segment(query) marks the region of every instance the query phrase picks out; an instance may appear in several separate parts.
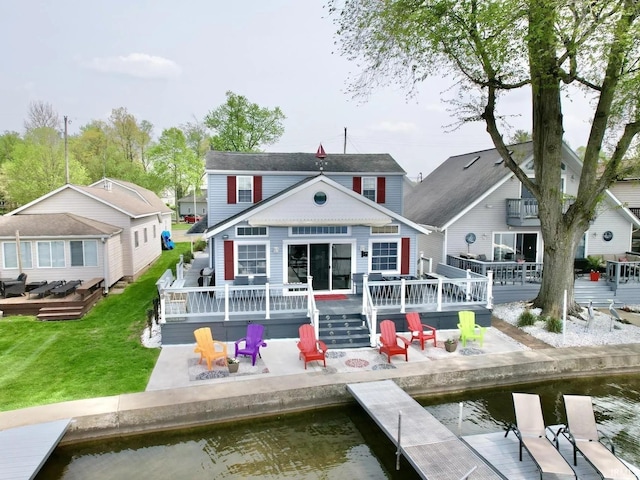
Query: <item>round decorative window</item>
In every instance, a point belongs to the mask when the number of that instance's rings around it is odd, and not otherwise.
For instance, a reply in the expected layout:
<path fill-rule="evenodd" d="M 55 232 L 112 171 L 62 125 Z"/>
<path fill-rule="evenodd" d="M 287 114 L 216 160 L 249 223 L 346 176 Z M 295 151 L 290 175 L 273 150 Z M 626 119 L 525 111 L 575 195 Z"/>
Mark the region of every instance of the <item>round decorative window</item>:
<path fill-rule="evenodd" d="M 314 199 L 315 204 L 320 206 L 325 204 L 327 200 L 327 194 L 321 191 L 316 193 L 315 192 Z"/>
<path fill-rule="evenodd" d="M 476 235 L 473 233 L 468 233 L 465 238 L 466 243 L 471 244 L 473 244 L 476 240 Z"/>
<path fill-rule="evenodd" d="M 607 242 L 612 240 L 613 236 L 613 233 L 610 231 L 605 231 L 603 234 L 603 240 L 607 241 Z"/>

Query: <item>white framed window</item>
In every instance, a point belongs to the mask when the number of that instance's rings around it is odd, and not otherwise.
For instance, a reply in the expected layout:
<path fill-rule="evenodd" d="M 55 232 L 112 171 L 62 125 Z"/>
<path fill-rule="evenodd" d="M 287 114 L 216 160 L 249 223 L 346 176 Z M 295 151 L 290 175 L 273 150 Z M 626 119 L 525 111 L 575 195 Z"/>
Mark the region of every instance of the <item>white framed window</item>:
<path fill-rule="evenodd" d="M 146 226 L 143 231 L 143 239 L 145 244 L 148 243 L 148 232 Z"/>
<path fill-rule="evenodd" d="M 156 225 L 153 225 L 152 228 L 152 232 L 153 238 L 154 240 L 157 236 L 157 230 Z"/>
<path fill-rule="evenodd" d="M 18 262 L 16 242 L 3 242 L 3 267 L 6 269 L 18 269 Z M 26 268 L 28 269 L 33 268 L 32 255 L 32 246 L 30 241 L 23 242 L 20 242 L 21 260 L 22 268 Z"/>
<path fill-rule="evenodd" d="M 295 226 L 290 228 L 290 236 L 327 235 L 349 235 L 349 226 Z"/>
<path fill-rule="evenodd" d="M 400 257 L 400 246 L 398 240 L 380 242 L 374 241 L 370 243 L 370 250 L 369 255 L 371 260 L 370 271 L 378 272 L 399 273 Z"/>
<path fill-rule="evenodd" d="M 390 224 L 392 225 L 378 226 L 372 226 L 371 229 L 371 234 L 374 235 L 399 234 L 399 225 Z"/>
<path fill-rule="evenodd" d="M 136 231 L 134 233 L 134 248 L 138 248 L 139 246 L 139 233 L 140 232 Z"/>
<path fill-rule="evenodd" d="M 237 176 L 236 180 L 237 190 L 237 203 L 253 203 L 253 176 Z"/>
<path fill-rule="evenodd" d="M 263 237 L 268 235 L 267 227 L 261 227 L 241 226 L 237 226 L 236 229 L 236 236 L 240 237 L 255 236 Z"/>
<path fill-rule="evenodd" d="M 64 241 L 39 241 L 37 244 L 37 262 L 39 268 L 58 268 L 65 267 Z"/>
<path fill-rule="evenodd" d="M 97 241 L 93 240 L 88 240 L 84 241 L 70 241 L 71 266 L 75 266 L 94 267 L 98 265 Z"/>
<path fill-rule="evenodd" d="M 377 178 L 375 177 L 362 177 L 362 195 L 368 199 L 375 202 L 376 198 Z"/>
<path fill-rule="evenodd" d="M 265 243 L 245 243 L 235 242 L 236 254 L 236 275 L 266 275 L 268 272 L 268 257 L 267 259 L 268 245 Z"/>

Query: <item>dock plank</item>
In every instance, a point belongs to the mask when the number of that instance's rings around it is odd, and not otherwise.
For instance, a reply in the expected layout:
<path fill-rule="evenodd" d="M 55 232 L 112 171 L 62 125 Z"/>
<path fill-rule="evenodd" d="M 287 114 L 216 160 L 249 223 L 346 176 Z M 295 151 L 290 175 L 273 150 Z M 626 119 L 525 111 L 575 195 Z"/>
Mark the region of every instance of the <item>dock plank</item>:
<path fill-rule="evenodd" d="M 473 468 L 477 467 L 471 478 L 476 479 L 504 479 L 467 445 L 391 380 L 386 380 L 346 385 L 348 390 L 378 425 L 393 443 L 397 446 L 398 419 L 399 411 L 402 415 L 400 449 L 402 454 L 422 478 L 430 480 L 451 480 L 460 479 Z"/>
<path fill-rule="evenodd" d="M 18 480 L 33 479 L 63 437 L 72 419 L 65 419 L 56 421 L 20 427 L 0 431 L 0 480 Z"/>

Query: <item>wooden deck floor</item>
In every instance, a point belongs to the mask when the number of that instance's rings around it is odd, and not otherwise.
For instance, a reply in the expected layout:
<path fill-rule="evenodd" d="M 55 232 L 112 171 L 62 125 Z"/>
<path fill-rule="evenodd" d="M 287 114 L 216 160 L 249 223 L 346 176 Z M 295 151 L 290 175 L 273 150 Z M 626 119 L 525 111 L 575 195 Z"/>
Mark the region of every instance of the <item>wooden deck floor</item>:
<path fill-rule="evenodd" d="M 0 431 L 0 480 L 22 480 L 34 478 L 46 461 L 65 433 L 71 420 L 65 419 L 56 421 L 14 428 Z"/>
<path fill-rule="evenodd" d="M 454 480 L 464 478 L 473 469 L 472 480 L 505 478 L 492 469 L 487 463 L 454 434 L 407 394 L 391 380 L 346 385 L 347 389 L 369 414 L 388 437 L 397 447 L 398 421 L 398 413 L 402 411 L 402 420 L 400 446 L 403 455 L 422 478 L 432 480 Z"/>

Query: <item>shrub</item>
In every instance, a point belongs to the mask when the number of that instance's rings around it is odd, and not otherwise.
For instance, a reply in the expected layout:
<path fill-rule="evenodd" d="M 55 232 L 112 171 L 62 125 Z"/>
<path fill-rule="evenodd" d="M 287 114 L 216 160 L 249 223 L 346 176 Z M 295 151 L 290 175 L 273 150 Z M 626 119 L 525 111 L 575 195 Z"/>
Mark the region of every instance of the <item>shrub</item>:
<path fill-rule="evenodd" d="M 529 326 L 533 326 L 535 323 L 537 319 L 536 315 L 533 314 L 529 309 L 525 309 L 520 315 L 518 318 L 517 325 L 519 327 Z"/>
<path fill-rule="evenodd" d="M 545 326 L 546 330 L 552 333 L 561 333 L 562 331 L 562 322 L 560 319 L 549 317 L 548 316 L 545 320 Z"/>
<path fill-rule="evenodd" d="M 189 263 L 193 260 L 194 256 L 192 252 L 191 251 L 187 251 L 183 254 L 183 258 L 185 263 Z"/>
<path fill-rule="evenodd" d="M 194 250 L 197 251 L 204 251 L 207 245 L 207 242 L 204 240 L 200 239 L 196 241 L 194 245 Z"/>

